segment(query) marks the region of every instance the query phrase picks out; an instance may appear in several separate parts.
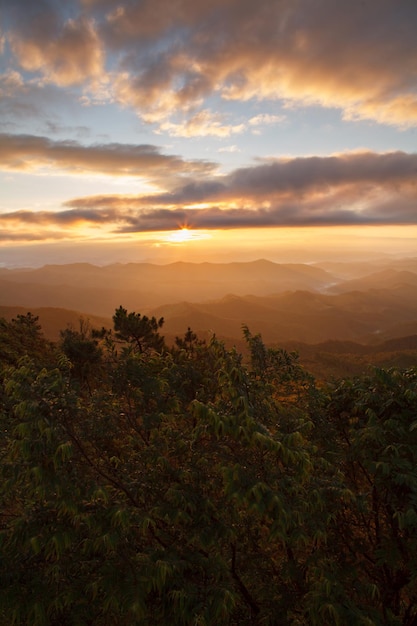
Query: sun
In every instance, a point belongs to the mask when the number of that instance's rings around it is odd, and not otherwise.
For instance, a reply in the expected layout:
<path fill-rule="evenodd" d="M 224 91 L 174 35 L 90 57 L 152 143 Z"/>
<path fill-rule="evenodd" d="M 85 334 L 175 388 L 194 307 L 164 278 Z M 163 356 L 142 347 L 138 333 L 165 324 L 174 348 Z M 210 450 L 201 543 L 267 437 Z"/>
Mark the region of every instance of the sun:
<path fill-rule="evenodd" d="M 204 239 L 210 238 L 210 235 L 202 232 L 198 230 L 194 230 L 184 226 L 178 229 L 178 230 L 170 232 L 164 239 L 166 242 L 174 244 L 179 244 L 196 241 Z"/>
<path fill-rule="evenodd" d="M 180 229 L 171 233 L 167 238 L 170 242 L 177 243 L 181 243 L 189 241 L 194 238 L 193 231 L 186 227 L 181 227 Z"/>

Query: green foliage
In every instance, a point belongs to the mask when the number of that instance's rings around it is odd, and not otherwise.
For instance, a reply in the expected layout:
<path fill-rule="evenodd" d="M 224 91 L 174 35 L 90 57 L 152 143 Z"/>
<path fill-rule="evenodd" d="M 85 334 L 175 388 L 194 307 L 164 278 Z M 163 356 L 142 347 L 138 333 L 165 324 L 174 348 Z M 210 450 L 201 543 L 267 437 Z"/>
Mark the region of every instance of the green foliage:
<path fill-rule="evenodd" d="M 119 353 L 109 330 L 93 338 L 88 329 L 62 333 L 61 353 L 43 365 L 28 357 L 3 365 L 3 402 L 1 411 L 0 524 L 0 620 L 5 626 L 111 625 L 280 625 L 285 626 L 414 624 L 417 618 L 416 577 L 417 461 L 416 372 L 376 371 L 373 376 L 342 382 L 321 392 L 293 354 L 265 347 L 260 336 L 243 329 L 250 353 L 249 363 L 214 337 L 206 345 L 190 330 L 169 350 L 157 332 L 163 323 L 118 308 L 115 317 L 115 339 L 127 342 Z"/>
<path fill-rule="evenodd" d="M 417 595 L 415 591 L 417 576 L 417 438 L 416 426 L 417 392 L 417 371 L 375 370 L 374 375 L 342 382 L 333 390 L 328 408 L 328 415 L 334 446 L 329 452 L 341 468 L 345 485 L 352 495 L 338 513 L 332 534 L 332 545 L 341 567 L 334 571 L 335 577 L 345 590 L 350 590 L 350 601 L 354 600 L 375 623 L 392 624 L 414 624 L 417 619 Z"/>
<path fill-rule="evenodd" d="M 99 345 L 99 338 L 95 337 L 93 332 L 89 325 L 80 319 L 80 327 L 78 331 L 70 328 L 61 331 L 61 335 L 60 348 L 71 364 L 72 374 L 81 385 L 90 388 L 90 384 L 93 378 L 98 379 L 97 373 L 101 370 L 100 365 L 102 361 L 102 349 Z"/>
<path fill-rule="evenodd" d="M 0 367 L 6 365 L 16 365 L 19 359 L 24 356 L 28 355 L 36 359 L 39 363 L 45 364 L 50 361 L 52 350 L 51 344 L 44 339 L 37 317 L 28 312 L 26 315 L 20 315 L 8 322 L 0 317 Z"/>
<path fill-rule="evenodd" d="M 149 318 L 140 314 L 133 312 L 128 313 L 121 305 L 116 311 L 113 317 L 114 327 L 116 338 L 122 341 L 130 344 L 130 346 L 141 353 L 152 349 L 159 352 L 164 348 L 164 338 L 159 335 L 158 330 L 164 325 L 164 317 L 158 320 L 154 317 Z"/>

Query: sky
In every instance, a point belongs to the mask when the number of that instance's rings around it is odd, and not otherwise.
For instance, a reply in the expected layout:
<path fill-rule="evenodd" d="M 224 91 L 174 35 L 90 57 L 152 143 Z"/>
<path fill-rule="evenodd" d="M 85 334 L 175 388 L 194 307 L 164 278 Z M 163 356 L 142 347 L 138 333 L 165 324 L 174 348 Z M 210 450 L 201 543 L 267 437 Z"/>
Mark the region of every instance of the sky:
<path fill-rule="evenodd" d="M 167 0 L 0 0 L 0 265 L 8 267 L 87 261 L 99 264 L 136 261 L 285 259 L 306 261 L 323 257 L 416 254 L 417 234 L 417 0 Z"/>

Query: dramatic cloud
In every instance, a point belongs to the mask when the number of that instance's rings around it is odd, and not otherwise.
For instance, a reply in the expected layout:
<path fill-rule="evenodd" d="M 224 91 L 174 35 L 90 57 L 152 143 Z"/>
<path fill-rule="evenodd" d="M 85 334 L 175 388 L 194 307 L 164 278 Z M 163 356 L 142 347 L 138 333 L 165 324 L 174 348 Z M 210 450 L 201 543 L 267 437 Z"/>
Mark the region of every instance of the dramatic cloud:
<path fill-rule="evenodd" d="M 417 155 L 411 153 L 417 120 L 417 0 L 352 0 L 348 4 L 329 0 L 92 0 L 15 0 L 1 3 L 0 53 L 0 168 L 4 190 L 0 228 L 2 240 L 73 237 L 78 233 L 103 235 L 168 230 L 185 223 L 201 229 L 332 224 L 417 224 Z M 78 194 L 75 198 L 73 176 L 83 177 Z M 22 185 L 16 186 L 8 172 L 18 172 Z M 54 210 L 27 211 L 31 206 Z M 293 156 L 328 153 L 332 156 Z M 108 195 L 117 185 L 118 194 Z"/>
<path fill-rule="evenodd" d="M 45 137 L 21 135 L 0 134 L 0 169 L 11 171 L 34 171 L 46 167 L 58 170 L 64 170 L 73 174 L 105 174 L 113 177 L 122 176 L 132 176 L 156 182 L 161 181 L 166 185 L 172 179 L 183 174 L 196 176 L 206 174 L 212 171 L 214 166 L 208 162 L 200 161 L 186 161 L 177 156 L 163 155 L 155 146 L 122 144 L 113 143 L 109 144 L 85 146 L 75 141 L 53 141 Z"/>
<path fill-rule="evenodd" d="M 90 90 L 108 85 L 107 96 L 134 108 L 147 121 L 169 124 L 167 131 L 178 136 L 204 135 L 217 128 L 216 124 L 198 122 L 196 107 L 208 108 L 204 99 L 214 95 L 231 100 L 280 100 L 287 105 L 316 105 L 339 108 L 346 119 L 371 119 L 381 123 L 404 127 L 417 125 L 417 78 L 416 51 L 417 6 L 414 0 L 353 0 L 346 5 L 330 0 L 312 0 L 306 3 L 295 0 L 192 0 L 144 0 L 137 2 L 122 0 L 116 3 L 98 0 L 63 3 L 43 0 L 35 3 L 18 1 L 14 5 L 12 25 L 6 36 L 20 68 L 38 73 L 59 85 L 89 83 Z M 189 124 L 172 126 L 171 113 L 180 110 L 191 113 Z"/>
<path fill-rule="evenodd" d="M 124 102 L 129 102 L 143 112 L 152 111 L 154 118 L 163 118 L 173 106 L 186 108 L 213 93 L 229 99 L 281 99 L 290 103 L 316 104 L 342 109 L 346 118 L 370 118 L 387 124 L 412 125 L 417 124 L 417 95 L 415 91 L 417 68 L 415 63 L 417 14 L 414 0 L 403 0 L 400 5 L 394 0 L 380 0 L 376 3 L 354 0 L 344 7 L 332 0 L 315 0 L 305 3 L 292 0 L 261 0 L 256 3 L 244 0 L 223 0 L 209 3 L 204 0 L 181 0 L 174 4 L 169 0 L 160 0 L 156 12 L 154 0 L 146 0 L 140 3 L 120 3 L 116 11 L 109 13 L 101 35 L 109 46 L 123 53 L 125 73 L 115 88 Z"/>
<path fill-rule="evenodd" d="M 34 3 L 22 3 L 18 1 L 15 6 L 11 8 L 12 26 L 8 34 L 8 39 L 12 50 L 22 69 L 33 72 L 39 71 L 45 79 L 61 86 L 83 83 L 87 79 L 96 78 L 102 75 L 104 64 L 104 52 L 95 30 L 94 22 L 83 15 L 77 15 L 73 17 L 66 17 L 65 12 L 59 13 L 59 5 L 42 0 Z"/>
<path fill-rule="evenodd" d="M 277 226 L 340 225 L 363 224 L 417 224 L 417 154 L 394 153 L 380 154 L 365 152 L 323 157 L 299 158 L 267 162 L 236 170 L 228 175 L 204 180 L 196 180 L 167 193 L 140 196 L 108 195 L 74 199 L 66 203 L 68 208 L 54 213 L 43 211 L 38 213 L 23 211 L 0 215 L 0 223 L 6 226 L 16 223 L 26 226 L 30 224 L 69 228 L 82 224 L 108 230 L 114 233 L 127 233 L 174 230 L 184 223 L 195 229 L 217 229 Z"/>

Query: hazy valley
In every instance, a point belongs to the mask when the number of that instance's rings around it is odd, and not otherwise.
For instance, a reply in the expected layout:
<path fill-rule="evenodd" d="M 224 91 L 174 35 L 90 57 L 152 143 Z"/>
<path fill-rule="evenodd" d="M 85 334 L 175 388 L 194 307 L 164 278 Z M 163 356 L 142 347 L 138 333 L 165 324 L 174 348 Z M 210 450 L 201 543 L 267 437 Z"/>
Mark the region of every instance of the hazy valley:
<path fill-rule="evenodd" d="M 336 374 L 342 369 L 352 371 L 371 361 L 383 364 L 396 364 L 400 353 L 402 361 L 415 361 L 417 354 L 417 258 L 367 263 L 342 262 L 307 264 L 279 264 L 264 260 L 244 263 L 214 264 L 173 263 L 168 265 L 139 264 L 117 264 L 101 267 L 88 264 L 48 265 L 38 269 L 0 269 L 0 315 L 7 319 L 29 310 L 38 316 L 46 337 L 58 340 L 60 330 L 69 326 L 77 328 L 81 317 L 88 319 L 93 327 L 111 327 L 114 310 L 121 304 L 129 310 L 165 318 L 163 333 L 169 342 L 190 327 L 200 336 L 206 338 L 214 334 L 241 348 L 242 325 L 247 325 L 253 333 L 260 333 L 267 344 L 297 349 L 306 364 L 317 371 L 317 359 L 322 363 L 318 371 L 327 375 L 333 368 Z"/>

